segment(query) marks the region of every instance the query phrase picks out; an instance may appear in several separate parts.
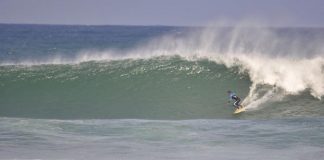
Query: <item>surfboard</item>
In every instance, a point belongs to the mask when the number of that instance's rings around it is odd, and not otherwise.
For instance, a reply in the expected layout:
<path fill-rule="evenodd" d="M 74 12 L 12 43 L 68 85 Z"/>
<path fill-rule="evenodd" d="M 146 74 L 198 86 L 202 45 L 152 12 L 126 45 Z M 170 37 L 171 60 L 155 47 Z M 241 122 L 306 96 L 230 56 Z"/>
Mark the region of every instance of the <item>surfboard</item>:
<path fill-rule="evenodd" d="M 237 109 L 236 108 L 233 114 L 237 114 L 245 111 L 245 107 L 243 105 L 241 108 Z"/>

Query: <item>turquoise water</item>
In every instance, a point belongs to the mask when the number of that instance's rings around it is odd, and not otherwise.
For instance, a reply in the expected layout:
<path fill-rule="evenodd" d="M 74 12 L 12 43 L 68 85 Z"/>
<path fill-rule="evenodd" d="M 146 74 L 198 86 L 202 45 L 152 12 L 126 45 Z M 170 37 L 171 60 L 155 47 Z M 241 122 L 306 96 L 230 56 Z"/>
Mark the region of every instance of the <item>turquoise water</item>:
<path fill-rule="evenodd" d="M 147 60 L 130 60 L 107 62 L 87 62 L 75 65 L 46 65 L 27 67 L 5 66 L 1 68 L 1 98 L 0 102 L 2 105 L 0 115 L 7 117 L 45 118 L 66 119 L 88 119 L 107 118 L 111 119 L 115 118 L 130 119 L 174 119 L 219 118 L 231 117 L 232 107 L 226 103 L 227 99 L 226 92 L 229 87 L 241 88 L 237 92 L 241 94 L 247 94 L 250 83 L 246 76 L 236 77 L 236 70 L 227 70 L 225 67 L 206 60 L 191 62 L 175 57 L 173 58 L 158 58 Z"/>
<path fill-rule="evenodd" d="M 257 28 L 212 28 L 121 26 L 59 26 L 37 25 L 0 25 L 0 159 L 320 159 L 324 154 L 323 129 L 324 103 L 322 99 L 324 94 L 324 59 L 322 43 L 324 39 L 324 31 L 320 28 L 281 28 L 277 29 Z M 233 106 L 227 102 L 226 90 L 234 90 L 242 99 L 247 111 L 238 115 L 233 115 Z"/>

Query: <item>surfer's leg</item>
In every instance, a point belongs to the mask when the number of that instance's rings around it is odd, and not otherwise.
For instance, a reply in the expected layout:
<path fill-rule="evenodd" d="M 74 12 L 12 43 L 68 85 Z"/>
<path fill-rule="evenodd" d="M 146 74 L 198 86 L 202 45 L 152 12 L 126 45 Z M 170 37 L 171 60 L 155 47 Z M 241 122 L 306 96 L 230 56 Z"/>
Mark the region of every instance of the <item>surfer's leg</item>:
<path fill-rule="evenodd" d="M 234 102 L 234 106 L 238 109 L 242 107 L 240 104 L 240 99 L 238 99 L 238 100 Z"/>
<path fill-rule="evenodd" d="M 239 102 L 238 104 L 239 100 L 238 100 L 234 102 L 234 105 L 236 109 L 239 109 L 240 107 Z"/>

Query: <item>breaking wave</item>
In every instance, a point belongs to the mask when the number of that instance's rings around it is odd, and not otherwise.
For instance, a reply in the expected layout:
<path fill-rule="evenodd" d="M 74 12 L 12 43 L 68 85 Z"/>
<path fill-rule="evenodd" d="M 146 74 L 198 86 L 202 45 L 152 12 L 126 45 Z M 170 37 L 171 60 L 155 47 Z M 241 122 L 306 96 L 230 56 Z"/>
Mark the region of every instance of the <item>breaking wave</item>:
<path fill-rule="evenodd" d="M 280 116 L 289 114 L 298 115 L 302 112 L 307 115 L 323 115 L 323 103 L 320 99 L 324 96 L 324 49 L 321 44 L 324 40 L 324 29 L 275 29 L 260 27 L 253 27 L 239 26 L 232 28 L 220 28 L 216 27 L 200 28 L 194 28 L 188 32 L 184 33 L 164 35 L 149 42 L 127 50 L 111 50 L 99 51 L 93 50 L 81 51 L 75 57 L 55 56 L 44 59 L 23 60 L 14 62 L 2 61 L 1 72 L 1 102 L 8 111 L 16 109 L 11 106 L 35 106 L 52 107 L 53 112 L 59 108 L 65 108 L 61 115 L 72 115 L 75 106 L 81 110 L 73 118 L 77 118 L 81 115 L 90 118 L 102 118 L 101 112 L 107 108 L 105 115 L 110 112 L 112 117 L 107 118 L 121 118 L 129 116 L 135 118 L 150 118 L 154 117 L 159 119 L 180 117 L 181 118 L 211 118 L 213 114 L 222 117 L 227 89 L 236 90 L 244 99 L 243 104 L 256 113 L 260 107 L 276 105 L 280 107 L 274 113 Z M 14 97 L 22 102 L 16 102 L 8 97 Z M 150 113 L 141 113 L 144 109 Z M 282 111 L 282 106 L 289 107 Z M 20 115 L 29 117 L 26 110 L 26 115 Z M 65 111 L 70 107 L 71 111 Z M 86 107 L 92 107 L 89 111 Z M 230 112 L 226 108 L 224 112 Z M 10 111 L 4 114 L 9 115 Z M 55 99 L 51 97 L 61 97 Z M 35 115 L 39 116 L 36 111 Z M 126 112 L 122 110 L 130 110 Z"/>

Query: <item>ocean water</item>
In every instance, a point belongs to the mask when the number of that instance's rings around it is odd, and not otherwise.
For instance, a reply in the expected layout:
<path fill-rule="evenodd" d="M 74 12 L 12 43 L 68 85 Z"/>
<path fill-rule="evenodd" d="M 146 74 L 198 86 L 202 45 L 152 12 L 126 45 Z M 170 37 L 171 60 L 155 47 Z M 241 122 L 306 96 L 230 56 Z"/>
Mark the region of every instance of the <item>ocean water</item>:
<path fill-rule="evenodd" d="M 324 155 L 324 56 L 324 28 L 275 28 L 238 26 L 232 27 L 178 27 L 156 26 L 78 26 L 22 25 L 0 24 L 0 159 L 203 159 L 250 159 L 321 159 Z M 233 90 L 242 98 L 247 111 L 241 114 L 233 115 L 233 106 L 227 103 L 227 90 Z"/>

